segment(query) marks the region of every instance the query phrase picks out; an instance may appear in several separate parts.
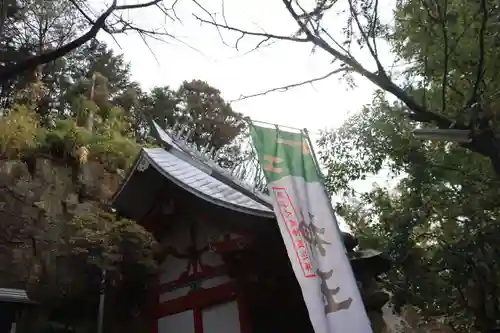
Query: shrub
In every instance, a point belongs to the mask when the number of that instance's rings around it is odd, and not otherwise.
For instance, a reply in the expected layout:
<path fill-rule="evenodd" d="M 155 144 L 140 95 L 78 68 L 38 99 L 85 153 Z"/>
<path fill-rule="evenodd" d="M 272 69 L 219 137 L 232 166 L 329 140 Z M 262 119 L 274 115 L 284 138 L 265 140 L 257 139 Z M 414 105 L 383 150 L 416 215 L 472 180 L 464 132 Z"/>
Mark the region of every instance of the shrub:
<path fill-rule="evenodd" d="M 113 214 L 100 211 L 79 216 L 75 216 L 65 226 L 65 234 L 62 249 L 67 253 L 59 253 L 76 259 L 83 259 L 87 264 L 96 265 L 101 268 L 116 270 L 121 269 L 134 270 L 136 274 L 147 276 L 156 270 L 154 256 L 157 246 L 154 237 L 141 226 L 133 221 L 125 219 L 119 219 Z"/>
<path fill-rule="evenodd" d="M 79 158 L 79 149 L 83 147 L 87 148 L 90 158 L 104 164 L 110 172 L 117 169 L 127 169 L 133 162 L 140 148 L 136 141 L 123 135 L 124 126 L 120 126 L 118 116 L 112 117 L 93 133 L 82 127 L 78 126 L 74 119 L 57 120 L 53 128 L 45 128 L 40 126 L 36 113 L 26 105 L 17 105 L 6 111 L 5 115 L 0 116 L 0 157 L 12 159 L 18 159 L 34 153 L 43 153 L 68 160 L 74 160 Z"/>
<path fill-rule="evenodd" d="M 57 121 L 55 128 L 51 129 L 41 129 L 38 133 L 38 140 L 40 143 L 40 151 L 50 154 L 57 157 L 69 159 L 78 159 L 78 148 L 85 147 L 89 150 L 90 159 L 98 161 L 104 164 L 110 172 L 119 169 L 125 169 L 129 167 L 140 149 L 138 144 L 132 139 L 125 137 L 113 130 L 102 131 L 95 134 L 87 130 L 83 127 L 77 126 L 76 121 L 71 119 Z"/>
<path fill-rule="evenodd" d="M 95 136 L 95 140 L 90 147 L 90 158 L 98 160 L 105 165 L 110 171 L 114 171 L 117 169 L 127 169 L 131 165 L 139 151 L 140 147 L 135 141 L 119 134 L 101 134 Z"/>
<path fill-rule="evenodd" d="M 9 110 L 7 110 L 7 114 L 0 118 L 0 156 L 7 158 L 18 158 L 26 152 L 36 148 L 38 145 L 38 141 L 39 123 L 35 112 L 25 105 L 15 105 Z"/>
<path fill-rule="evenodd" d="M 93 134 L 85 129 L 85 128 L 77 126 L 75 121 L 72 119 L 67 119 L 65 120 L 58 120 L 56 123 L 55 128 L 51 129 L 45 129 L 43 133 L 39 135 L 41 143 L 41 151 L 47 152 L 59 157 L 72 158 L 76 158 L 77 149 L 83 146 L 87 146 L 93 141 Z"/>

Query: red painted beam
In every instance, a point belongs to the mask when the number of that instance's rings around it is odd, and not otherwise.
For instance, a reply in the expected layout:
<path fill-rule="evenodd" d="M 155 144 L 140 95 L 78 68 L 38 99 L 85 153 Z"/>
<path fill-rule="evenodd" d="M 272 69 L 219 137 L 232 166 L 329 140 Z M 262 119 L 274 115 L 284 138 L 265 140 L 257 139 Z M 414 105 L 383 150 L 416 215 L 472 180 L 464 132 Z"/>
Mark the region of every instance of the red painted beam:
<path fill-rule="evenodd" d="M 155 313 L 156 319 L 169 315 L 193 309 L 206 307 L 227 302 L 236 298 L 236 290 L 234 282 L 231 282 L 207 289 L 202 289 L 189 293 L 188 295 L 159 304 Z"/>

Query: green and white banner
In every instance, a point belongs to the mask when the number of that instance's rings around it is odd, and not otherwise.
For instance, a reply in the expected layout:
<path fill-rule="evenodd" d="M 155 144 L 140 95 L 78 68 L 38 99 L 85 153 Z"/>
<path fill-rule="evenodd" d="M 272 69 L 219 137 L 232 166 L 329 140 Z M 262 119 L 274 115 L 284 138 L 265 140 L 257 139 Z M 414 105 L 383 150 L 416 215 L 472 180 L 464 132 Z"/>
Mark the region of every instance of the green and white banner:
<path fill-rule="evenodd" d="M 295 133 L 283 131 L 278 128 L 271 128 L 252 126 L 251 136 L 261 165 L 266 177 L 270 194 L 273 199 L 274 209 L 282 236 L 294 271 L 301 287 L 303 295 L 315 333 L 371 333 L 372 329 L 361 298 L 351 267 L 347 258 L 335 217 L 332 213 L 329 199 L 323 188 L 307 134 L 302 132 Z"/>

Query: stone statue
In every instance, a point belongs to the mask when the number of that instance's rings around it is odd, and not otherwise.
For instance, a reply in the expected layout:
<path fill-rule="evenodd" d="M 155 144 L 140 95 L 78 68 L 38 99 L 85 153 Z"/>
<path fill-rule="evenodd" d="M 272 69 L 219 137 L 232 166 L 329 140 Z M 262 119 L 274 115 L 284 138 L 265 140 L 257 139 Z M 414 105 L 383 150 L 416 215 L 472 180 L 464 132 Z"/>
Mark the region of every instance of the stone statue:
<path fill-rule="evenodd" d="M 401 309 L 400 313 L 395 313 L 390 301 L 392 295 L 380 287 L 377 282 L 377 277 L 386 272 L 391 268 L 391 263 L 389 259 L 384 257 L 382 252 L 370 249 L 354 250 L 358 245 L 358 240 L 353 235 L 343 232 L 342 235 L 344 244 L 364 302 L 367 312 L 372 324 L 373 333 L 452 333 L 453 331 L 450 327 L 437 321 L 428 321 L 424 322 L 420 316 L 418 309 L 410 305 L 404 305 Z"/>

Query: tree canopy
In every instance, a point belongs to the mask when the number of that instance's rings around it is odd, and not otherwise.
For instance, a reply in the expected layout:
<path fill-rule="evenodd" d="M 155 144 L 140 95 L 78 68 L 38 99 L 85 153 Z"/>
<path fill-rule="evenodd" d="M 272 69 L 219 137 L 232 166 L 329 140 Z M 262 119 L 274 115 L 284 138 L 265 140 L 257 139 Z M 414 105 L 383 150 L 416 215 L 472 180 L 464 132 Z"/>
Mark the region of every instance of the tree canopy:
<path fill-rule="evenodd" d="M 391 258 L 395 266 L 384 279 L 385 287 L 395 295 L 396 305 L 411 304 L 417 305 L 425 319 L 442 317 L 458 332 L 487 332 L 497 327 L 500 314 L 499 268 L 496 259 L 500 255 L 499 237 L 500 151 L 498 146 L 497 91 L 498 4 L 494 1 L 396 0 L 397 8 L 387 23 L 381 17 L 382 1 L 318 0 L 307 6 L 299 0 L 282 0 L 285 10 L 296 23 L 296 29 L 285 35 L 243 30 L 218 20 L 215 14 L 197 18 L 200 22 L 242 34 L 260 38 L 257 48 L 279 40 L 306 43 L 331 55 L 334 68 L 328 73 L 307 83 L 337 74 L 360 74 L 379 88 L 371 104 L 346 121 L 341 128 L 324 133 L 319 143 L 321 159 L 327 169 L 326 185 L 329 191 L 344 196 L 336 209 L 360 240 L 360 246 L 384 250 Z M 223 153 L 213 157 L 226 167 L 239 158 L 238 139 L 245 126 L 241 118 L 222 97 L 219 90 L 200 80 L 185 81 L 178 87 L 157 87 L 145 92 L 131 77 L 129 65 L 106 45 L 93 38 L 100 29 L 112 34 L 132 30 L 146 37 L 159 32 L 142 30 L 112 13 L 158 5 L 160 1 L 121 6 L 114 1 L 101 15 L 89 16 L 85 1 L 65 0 L 47 2 L 35 1 L 3 1 L 0 18 L 1 54 L 0 82 L 0 155 L 4 158 L 25 158 L 41 152 L 68 160 L 79 160 L 82 146 L 88 150 L 90 159 L 102 161 L 110 171 L 127 168 L 141 145 L 151 144 L 147 120 L 148 116 L 164 127 L 187 123 L 194 130 L 191 144 L 216 147 Z M 103 214 L 72 218 L 66 236 L 56 248 L 62 260 L 82 262 L 79 273 L 55 275 L 69 279 L 73 293 L 68 293 L 63 283 L 60 291 L 66 296 L 58 299 L 56 313 L 97 286 L 95 278 L 103 267 L 109 268 L 116 285 L 126 286 L 139 280 L 149 271 L 154 243 L 148 234 L 135 224 Z M 414 129 L 465 130 L 469 140 L 461 143 L 417 140 L 414 135 Z M 352 183 L 382 171 L 390 171 L 394 176 L 395 187 L 378 186 L 365 193 L 354 192 Z M 379 48 L 381 42 L 390 46 L 403 73 L 397 74 L 384 64 Z M 327 21 L 344 17 L 345 25 L 341 35 L 329 32 Z M 352 54 L 366 51 L 375 65 L 371 68 Z M 101 246 L 100 239 L 107 239 L 107 246 Z"/>
<path fill-rule="evenodd" d="M 282 0 L 283 10 L 296 22 L 296 29 L 280 34 L 269 31 L 246 30 L 228 23 L 225 15 L 206 13 L 197 20 L 218 29 L 240 33 L 235 46 L 244 38 L 256 38 L 256 49 L 280 41 L 306 44 L 331 56 L 333 70 L 320 77 L 304 81 L 305 84 L 340 74 L 350 78 L 352 74 L 359 74 L 379 88 L 372 103 L 346 121 L 339 129 L 325 132 L 319 142 L 321 159 L 327 170 L 326 185 L 329 191 L 343 197 L 336 209 L 355 234 L 360 237 L 360 246 L 384 250 L 393 259 L 394 269 L 385 277 L 386 288 L 395 295 L 396 305 L 413 304 L 419 307 L 426 318 L 443 318 L 458 332 L 490 332 L 498 328 L 499 308 L 498 278 L 499 268 L 495 262 L 500 250 L 495 240 L 498 236 L 500 155 L 497 93 L 498 2 L 485 0 L 475 2 L 439 0 L 397 0 L 394 13 L 388 13 L 386 1 L 318 1 Z M 352 186 L 355 181 L 365 179 L 381 172 L 391 172 L 394 186 L 377 186 L 365 193 L 357 193 Z M 437 130 L 448 134 L 450 129 L 463 131 L 465 139 L 458 143 L 451 140 L 423 141 L 415 138 L 414 130 Z M 388 64 L 381 50 L 381 44 L 389 47 L 396 61 L 395 67 Z M 330 29 L 329 22 L 344 22 L 342 33 Z M 372 65 L 358 54 L 366 52 Z"/>
<path fill-rule="evenodd" d="M 277 41 L 285 41 L 311 45 L 314 50 L 321 50 L 331 56 L 333 69 L 319 77 L 306 80 L 303 84 L 325 79 L 339 73 L 350 79 L 354 73 L 363 76 L 382 90 L 391 94 L 403 103 L 401 112 L 423 126 L 445 130 L 453 129 L 462 130 L 467 141 L 462 143 L 462 147 L 489 158 L 496 173 L 500 176 L 500 157 L 497 142 L 494 95 L 496 91 L 487 73 L 495 73 L 495 50 L 497 31 L 495 20 L 498 10 L 496 2 L 482 0 L 474 4 L 444 0 L 396 0 L 396 11 L 393 16 L 381 1 L 350 0 L 343 2 L 328 0 L 309 2 L 298 0 L 282 0 L 283 9 L 295 22 L 297 28 L 287 33 L 277 34 L 270 31 L 258 31 L 248 30 L 227 23 L 224 13 L 212 13 L 205 11 L 204 16 L 195 16 L 200 22 L 221 30 L 226 30 L 240 34 L 235 43 L 235 48 L 244 37 L 257 39 L 255 49 L 265 47 Z M 389 45 L 396 56 L 397 66 L 390 65 L 381 50 L 381 44 Z M 328 24 L 333 21 L 345 23 L 340 33 L 336 23 L 334 31 Z M 364 51 L 373 66 L 357 55 Z M 398 74 L 394 67 L 407 69 L 403 76 Z M 295 87 L 302 83 L 293 83 L 286 88 Z M 428 90 L 434 91 L 431 96 Z"/>
<path fill-rule="evenodd" d="M 111 35 L 132 32 L 138 33 L 144 40 L 148 37 L 161 38 L 166 36 L 173 37 L 166 31 L 144 29 L 125 19 L 130 11 L 138 11 L 144 8 L 155 7 L 168 18 L 172 17 L 173 7 L 169 7 L 163 0 L 153 0 L 140 3 L 119 5 L 117 0 L 105 5 L 105 9 L 97 14 L 88 0 L 61 0 L 48 2 L 40 0 L 23 0 L 17 1 L 7 0 L 0 3 L 0 32 L 2 47 L 7 49 L 13 46 L 23 50 L 8 62 L 4 62 L 0 68 L 0 78 L 2 82 L 10 80 L 19 75 L 36 75 L 45 64 L 53 62 L 85 44 L 96 37 L 97 33 L 102 30 Z"/>
<path fill-rule="evenodd" d="M 2 2 L 0 14 L 0 159 L 28 161 L 38 157 L 50 158 L 71 170 L 87 163 L 99 162 L 111 173 L 121 173 L 130 167 L 141 146 L 153 145 L 148 119 L 155 119 L 161 126 L 172 128 L 181 124 L 193 129 L 192 144 L 213 147 L 213 157 L 224 166 L 240 157 L 235 141 L 247 125 L 223 98 L 220 91 L 206 82 L 197 79 L 184 81 L 177 87 L 162 86 L 146 91 L 132 79 L 130 65 L 107 45 L 93 38 L 102 16 L 91 22 L 82 12 L 87 2 L 70 0 L 44 1 Z M 33 297 L 40 302 L 46 322 L 57 322 L 66 327 L 94 331 L 102 272 L 106 270 L 107 323 L 124 332 L 136 332 L 142 328 L 134 326 L 133 320 L 144 308 L 149 294 L 146 289 L 155 269 L 156 244 L 153 236 L 133 221 L 118 218 L 106 210 L 105 203 L 98 202 L 99 210 L 48 218 L 47 223 L 28 229 L 23 225 L 15 226 L 18 238 L 33 243 L 33 255 L 26 257 L 16 255 L 18 250 L 9 248 L 9 237 L 2 238 L 1 248 L 16 257 L 11 274 L 19 287 L 28 285 Z M 124 21 L 111 12 L 137 8 L 135 5 L 119 6 L 114 2 L 103 15 L 108 15 L 99 28 L 114 33 L 124 32 L 130 29 L 145 35 L 150 34 Z M 1 223 L 25 223 L 20 219 Z M 54 227 L 60 236 L 53 239 Z M 86 32 L 89 28 L 93 31 L 91 37 Z M 95 200 L 83 196 L 79 200 Z M 156 5 L 160 1 L 153 1 L 148 5 Z M 75 178 L 75 189 L 79 180 Z"/>
<path fill-rule="evenodd" d="M 436 126 L 421 120 L 418 110 L 413 117 L 408 117 L 408 108 L 414 111 L 405 100 L 390 101 L 381 89 L 375 94 L 373 102 L 348 120 L 338 129 L 323 133 L 320 143 L 322 160 L 328 171 L 326 182 L 330 192 L 345 195 L 336 209 L 360 240 L 360 246 L 376 248 L 386 251 L 394 261 L 394 269 L 388 274 L 386 288 L 393 292 L 398 303 L 417 305 L 426 317 L 444 317 L 457 332 L 489 332 L 498 326 L 499 303 L 498 280 L 499 268 L 496 262 L 500 249 L 496 240 L 499 235 L 499 182 L 496 172 L 491 166 L 491 156 L 480 156 L 454 142 L 424 141 L 416 139 L 413 134 L 414 129 Z M 486 2 L 400 1 L 395 16 L 396 26 L 387 37 L 398 57 L 408 62 L 408 69 L 404 74 L 405 94 L 420 102 L 425 109 L 462 124 L 471 124 L 476 132 L 489 131 L 496 135 L 499 126 L 496 120 L 496 42 L 495 24 L 484 17 L 494 17 L 499 7 L 490 2 Z M 377 186 L 365 193 L 356 193 L 352 187 L 353 181 L 367 178 L 382 171 L 389 171 L 394 177 L 394 186 Z M 479 113 L 462 111 L 472 102 L 481 104 Z"/>

